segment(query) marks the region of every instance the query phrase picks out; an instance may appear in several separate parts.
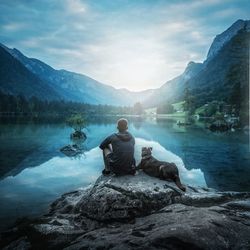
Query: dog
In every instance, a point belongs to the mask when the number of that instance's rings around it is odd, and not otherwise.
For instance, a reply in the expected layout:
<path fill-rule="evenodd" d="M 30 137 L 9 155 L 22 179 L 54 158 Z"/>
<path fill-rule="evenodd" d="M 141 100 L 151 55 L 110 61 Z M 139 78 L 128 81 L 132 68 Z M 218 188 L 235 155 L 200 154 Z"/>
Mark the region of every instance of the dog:
<path fill-rule="evenodd" d="M 142 158 L 140 163 L 138 164 L 137 169 L 141 169 L 147 174 L 154 177 L 157 177 L 164 180 L 170 181 L 174 181 L 178 188 L 185 192 L 186 188 L 182 185 L 180 180 L 179 175 L 178 169 L 175 163 L 170 163 L 158 160 L 152 156 L 152 147 L 142 147 L 142 152 L 141 154 Z"/>

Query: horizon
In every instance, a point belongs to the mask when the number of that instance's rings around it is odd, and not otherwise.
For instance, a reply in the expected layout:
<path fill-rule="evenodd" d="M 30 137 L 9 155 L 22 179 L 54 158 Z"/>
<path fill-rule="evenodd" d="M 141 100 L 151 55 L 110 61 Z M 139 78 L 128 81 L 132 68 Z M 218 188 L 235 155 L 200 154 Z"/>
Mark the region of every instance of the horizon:
<path fill-rule="evenodd" d="M 114 2 L 107 0 L 101 2 L 72 0 L 68 0 L 61 2 L 57 0 L 41 2 L 37 1 L 30 2 L 26 0 L 22 1 L 13 1 L 9 3 L 0 1 L 1 12 L 0 19 L 0 26 L 2 31 L 0 35 L 1 42 L 8 47 L 18 49 L 26 56 L 38 59 L 56 69 L 62 69 L 83 74 L 100 82 L 118 89 L 125 89 L 136 92 L 160 87 L 166 82 L 181 74 L 190 61 L 203 62 L 215 36 L 223 32 L 239 19 L 249 19 L 248 12 L 250 5 L 246 0 L 236 1 L 230 0 L 226 3 L 218 0 L 204 1 L 192 0 L 188 3 L 184 1 L 175 1 L 169 2 L 158 0 L 153 3 L 149 1 L 129 1 L 122 0 Z M 48 20 L 40 21 L 45 15 Z"/>

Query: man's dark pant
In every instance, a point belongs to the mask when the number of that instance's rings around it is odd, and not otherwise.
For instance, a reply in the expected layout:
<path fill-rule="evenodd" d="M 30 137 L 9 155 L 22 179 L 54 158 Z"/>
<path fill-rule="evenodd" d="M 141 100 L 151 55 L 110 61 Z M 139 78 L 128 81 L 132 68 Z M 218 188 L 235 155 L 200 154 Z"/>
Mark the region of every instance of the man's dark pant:
<path fill-rule="evenodd" d="M 126 174 L 134 175 L 136 172 L 135 167 L 135 163 L 132 167 L 131 165 L 131 168 L 124 172 L 125 171 L 120 171 L 118 168 L 113 166 L 112 156 L 113 152 L 111 144 L 109 144 L 108 147 L 104 148 L 103 151 L 103 158 L 105 166 L 105 172 L 108 173 L 112 172 L 117 175 L 128 175 Z"/>

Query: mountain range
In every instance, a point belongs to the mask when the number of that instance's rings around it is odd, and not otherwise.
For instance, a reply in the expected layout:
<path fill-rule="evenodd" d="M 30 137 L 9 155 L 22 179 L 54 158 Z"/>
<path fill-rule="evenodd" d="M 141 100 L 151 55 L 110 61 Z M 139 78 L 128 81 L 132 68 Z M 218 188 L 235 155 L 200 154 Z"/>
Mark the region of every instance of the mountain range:
<path fill-rule="evenodd" d="M 147 90 L 139 92 L 133 92 L 126 89 L 117 89 L 108 85 L 99 82 L 85 75 L 63 70 L 57 70 L 37 59 L 33 58 L 29 58 L 24 55 L 17 49 L 11 49 L 0 43 L 0 55 L 1 61 L 0 70 L 0 88 L 3 92 L 15 95 L 21 94 L 27 97 L 35 96 L 41 99 L 55 100 L 62 99 L 69 101 L 73 101 L 92 104 L 109 104 L 118 106 L 131 105 L 137 101 L 141 102 L 151 94 L 153 90 Z"/>
<path fill-rule="evenodd" d="M 190 92 L 201 105 L 209 101 L 218 100 L 228 101 L 232 96 L 236 94 L 235 91 L 238 91 L 242 101 L 247 102 L 248 100 L 248 76 L 249 54 L 250 28 L 250 21 L 238 20 L 224 32 L 216 36 L 209 50 L 207 57 L 203 63 L 189 62 L 184 72 L 179 76 L 167 82 L 158 89 L 156 89 L 148 99 L 144 100 L 144 104 L 148 106 L 154 106 L 165 101 L 174 102 L 183 100 L 185 89 L 188 88 Z"/>
<path fill-rule="evenodd" d="M 133 92 L 126 89 L 117 89 L 108 85 L 99 82 L 85 75 L 63 70 L 57 70 L 37 59 L 29 58 L 24 55 L 17 49 L 11 49 L 0 43 L 0 90 L 4 92 L 16 95 L 21 94 L 27 97 L 35 96 L 41 99 L 56 100 L 63 99 L 67 101 L 74 101 L 92 104 L 108 104 L 120 106 L 128 105 L 131 106 L 136 102 L 140 102 L 146 107 L 153 107 L 161 104 L 165 102 L 175 102 L 183 100 L 185 89 L 189 89 L 191 94 L 195 97 L 198 103 L 203 104 L 214 99 L 227 101 L 242 93 L 244 103 L 248 101 L 248 71 L 249 51 L 250 29 L 250 21 L 238 20 L 224 32 L 216 36 L 203 63 L 189 62 L 184 72 L 175 78 L 167 82 L 157 89 L 153 89 L 137 92 Z"/>

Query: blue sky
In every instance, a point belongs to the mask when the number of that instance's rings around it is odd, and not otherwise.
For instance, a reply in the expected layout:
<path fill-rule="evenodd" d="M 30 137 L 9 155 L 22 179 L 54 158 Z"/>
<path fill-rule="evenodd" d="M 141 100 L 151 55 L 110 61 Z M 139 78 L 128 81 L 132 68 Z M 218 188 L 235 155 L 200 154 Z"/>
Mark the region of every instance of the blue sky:
<path fill-rule="evenodd" d="M 48 0 L 0 0 L 0 42 L 10 47 L 14 47 L 20 50 L 27 56 L 37 58 L 47 63 L 57 69 L 64 69 L 85 74 L 101 82 L 112 85 L 117 88 L 127 88 L 133 90 L 139 90 L 159 87 L 168 80 L 182 73 L 189 61 L 199 62 L 204 60 L 215 35 L 222 32 L 238 19 L 250 19 L 250 1 L 246 0 L 176 0 L 170 1 L 162 0 Z"/>

